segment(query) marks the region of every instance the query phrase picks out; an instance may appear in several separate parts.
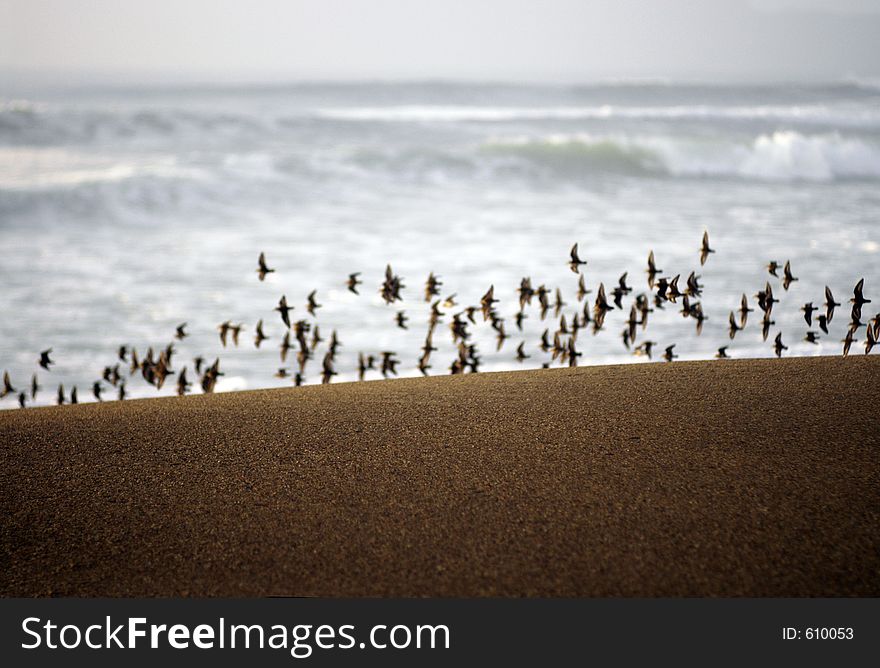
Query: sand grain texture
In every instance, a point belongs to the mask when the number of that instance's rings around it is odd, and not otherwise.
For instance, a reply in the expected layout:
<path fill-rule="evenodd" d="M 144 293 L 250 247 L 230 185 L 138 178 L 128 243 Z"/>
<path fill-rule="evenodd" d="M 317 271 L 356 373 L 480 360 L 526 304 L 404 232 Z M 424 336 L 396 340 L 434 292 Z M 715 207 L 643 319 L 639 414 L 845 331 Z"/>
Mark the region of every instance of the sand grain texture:
<path fill-rule="evenodd" d="M 791 596 L 880 595 L 880 358 L 860 357 L 677 363 L 564 369 L 349 384 L 0 412 L 1 593 L 7 595 L 414 596 Z"/>

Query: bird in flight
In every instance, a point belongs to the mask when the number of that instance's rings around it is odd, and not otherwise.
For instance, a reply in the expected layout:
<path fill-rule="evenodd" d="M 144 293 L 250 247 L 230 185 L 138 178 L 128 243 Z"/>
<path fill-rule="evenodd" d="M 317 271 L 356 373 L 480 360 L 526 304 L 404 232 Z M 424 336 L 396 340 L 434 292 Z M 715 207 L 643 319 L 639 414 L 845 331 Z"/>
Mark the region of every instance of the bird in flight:
<path fill-rule="evenodd" d="M 267 274 L 275 272 L 275 269 L 268 267 L 266 263 L 265 253 L 261 252 L 259 256 L 258 263 L 257 273 L 260 281 L 263 282 Z"/>
<path fill-rule="evenodd" d="M 784 266 L 783 279 L 783 287 L 786 292 L 789 288 L 791 283 L 800 280 L 792 275 L 790 264 L 790 261 L 786 261 Z"/>
<path fill-rule="evenodd" d="M 290 311 L 294 310 L 294 307 L 288 306 L 286 298 L 286 294 L 281 296 L 278 306 L 273 309 L 280 313 L 283 322 L 288 329 L 291 327 L 289 316 Z"/>
<path fill-rule="evenodd" d="M 50 370 L 50 365 L 55 363 L 50 358 L 50 353 L 52 352 L 52 348 L 45 350 L 40 353 L 39 366 L 47 370 Z"/>
<path fill-rule="evenodd" d="M 704 265 L 708 257 L 708 255 L 715 252 L 709 245 L 709 241 L 708 232 L 704 230 L 700 252 L 700 262 L 701 266 Z"/>
<path fill-rule="evenodd" d="M 572 247 L 570 253 L 570 257 L 569 266 L 572 272 L 578 274 L 579 272 L 579 266 L 586 265 L 586 261 L 582 261 L 578 256 L 578 245 L 576 242 Z"/>

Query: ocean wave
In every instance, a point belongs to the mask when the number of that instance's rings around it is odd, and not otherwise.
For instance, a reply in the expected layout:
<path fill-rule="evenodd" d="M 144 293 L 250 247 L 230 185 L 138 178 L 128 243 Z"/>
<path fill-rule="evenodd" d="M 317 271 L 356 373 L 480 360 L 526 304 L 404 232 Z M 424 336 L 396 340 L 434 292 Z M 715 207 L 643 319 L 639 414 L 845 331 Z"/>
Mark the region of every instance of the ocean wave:
<path fill-rule="evenodd" d="M 791 130 L 759 135 L 751 143 L 715 142 L 663 137 L 598 136 L 580 133 L 571 135 L 496 137 L 480 147 L 486 154 L 519 159 L 561 174 L 588 172 L 651 174 L 686 177 L 727 177 L 771 181 L 809 181 L 818 182 L 848 179 L 880 179 L 880 146 L 862 140 L 843 137 L 838 134 L 806 135 Z"/>
<path fill-rule="evenodd" d="M 538 107 L 421 106 L 404 106 L 339 108 L 319 109 L 316 113 L 323 118 L 356 122 L 481 122 L 535 121 L 548 120 L 600 120 L 604 119 L 649 120 L 771 121 L 820 124 L 862 128 L 880 127 L 880 110 L 863 107 L 839 107 L 823 105 L 767 105 L 745 106 L 681 105 L 659 106 L 621 106 L 617 105 Z"/>
<path fill-rule="evenodd" d="M 506 123 L 648 121 L 680 125 L 685 122 L 701 122 L 731 125 L 734 129 L 745 123 L 779 124 L 788 127 L 820 127 L 824 129 L 859 129 L 871 132 L 880 131 L 880 106 L 850 102 L 824 104 L 727 106 L 723 105 L 689 104 L 644 106 L 607 104 L 588 106 L 493 106 L 463 105 L 407 105 L 286 109 L 273 113 L 264 109 L 243 113 L 202 109 L 106 107 L 86 108 L 60 107 L 22 100 L 0 101 L 0 146 L 38 146 L 127 142 L 135 144 L 178 142 L 204 143 L 228 139 L 235 142 L 264 140 L 272 141 L 293 133 L 309 133 L 321 127 L 329 134 L 341 134 L 344 128 L 360 123 L 389 124 L 437 124 L 478 123 L 487 125 Z"/>

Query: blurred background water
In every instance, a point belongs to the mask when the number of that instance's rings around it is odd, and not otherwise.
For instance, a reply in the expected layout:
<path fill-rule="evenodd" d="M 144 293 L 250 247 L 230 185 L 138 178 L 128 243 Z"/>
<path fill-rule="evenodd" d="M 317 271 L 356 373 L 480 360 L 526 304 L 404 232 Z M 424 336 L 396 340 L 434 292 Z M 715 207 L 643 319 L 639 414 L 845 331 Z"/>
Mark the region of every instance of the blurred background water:
<path fill-rule="evenodd" d="M 644 261 L 652 248 L 665 276 L 697 270 L 705 287 L 702 305 L 709 318 L 700 337 L 674 306 L 653 314 L 644 338 L 675 347 L 682 359 L 709 358 L 725 343 L 732 357 L 772 356 L 772 337 L 780 330 L 791 355 L 840 354 L 854 282 L 866 277 L 866 320 L 880 307 L 880 87 L 853 81 L 818 85 L 695 85 L 617 83 L 574 86 L 431 83 L 314 84 L 229 87 L 25 87 L 0 92 L 0 363 L 18 389 L 27 389 L 41 349 L 52 347 L 58 365 L 38 376 L 44 388 L 36 403 L 52 403 L 58 382 L 77 387 L 82 401 L 121 346 L 164 348 L 184 320 L 192 336 L 176 344 L 175 372 L 198 355 L 221 358 L 220 391 L 291 384 L 276 377 L 283 326 L 273 309 L 282 293 L 295 308 L 292 317 L 316 320 L 325 339 L 335 328 L 342 343 L 335 382 L 355 379 L 357 354 L 394 350 L 401 359 L 400 375 L 413 375 L 428 322 L 422 287 L 430 270 L 442 276 L 442 296 L 458 295 L 436 335 L 432 373 L 446 373 L 455 353 L 447 327 L 453 312 L 474 304 L 492 283 L 510 338 L 499 352 L 489 323 L 472 328 L 487 371 L 535 366 L 549 359 L 538 347 L 543 329 L 556 330 L 556 319 L 541 320 L 534 306 L 520 333 L 513 323 L 520 277 L 563 290 L 567 320 L 576 308 L 576 278 L 566 266 L 570 246 L 578 241 L 591 300 L 600 281 L 609 289 L 626 270 L 636 293 L 647 290 Z M 774 310 L 776 325 L 765 343 L 756 315 L 732 343 L 727 338 L 727 315 L 745 291 L 751 298 L 769 277 L 782 301 Z M 630 306 L 612 313 L 600 334 L 580 333 L 581 364 L 635 362 L 619 337 Z M 801 304 L 822 301 L 826 283 L 845 306 L 818 347 L 805 343 Z M 404 302 L 386 306 L 377 293 L 387 262 L 405 279 Z M 787 293 L 764 270 L 769 260 L 790 261 L 798 280 Z M 221 347 L 216 326 L 226 320 L 245 323 L 240 347 Z M 717 252 L 701 269 L 697 253 L 704 228 Z M 254 271 L 260 250 L 277 271 L 260 284 Z M 361 297 L 347 292 L 344 281 L 353 271 L 362 271 Z M 132 397 L 156 394 L 139 376 L 126 386 Z M 324 343 L 306 370 L 306 382 L 318 382 Z M 305 311 L 306 295 L 315 288 L 322 307 L 312 319 Z M 260 317 L 269 340 L 254 350 L 254 326 Z M 411 318 L 407 332 L 394 325 L 398 309 Z M 521 340 L 531 357 L 522 365 L 513 358 Z M 17 405 L 9 396 L 0 407 Z"/>

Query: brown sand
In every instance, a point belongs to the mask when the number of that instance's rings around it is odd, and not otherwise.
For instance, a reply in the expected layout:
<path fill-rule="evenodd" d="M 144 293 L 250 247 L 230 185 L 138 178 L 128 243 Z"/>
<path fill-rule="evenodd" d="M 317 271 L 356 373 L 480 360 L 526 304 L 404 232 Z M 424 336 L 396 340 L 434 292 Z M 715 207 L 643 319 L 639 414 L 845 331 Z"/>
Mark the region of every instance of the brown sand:
<path fill-rule="evenodd" d="M 4 595 L 439 596 L 880 595 L 880 357 L 678 363 L 584 368 L 376 382 L 0 412 L 1 590 Z"/>

